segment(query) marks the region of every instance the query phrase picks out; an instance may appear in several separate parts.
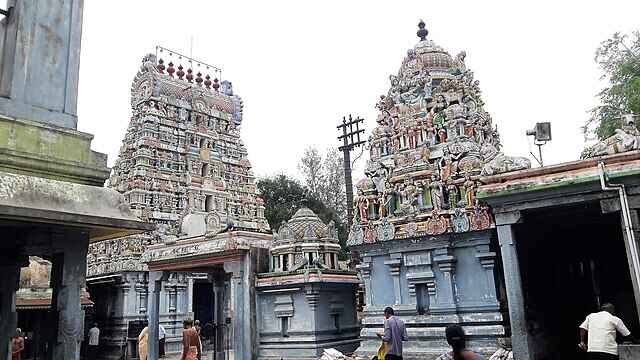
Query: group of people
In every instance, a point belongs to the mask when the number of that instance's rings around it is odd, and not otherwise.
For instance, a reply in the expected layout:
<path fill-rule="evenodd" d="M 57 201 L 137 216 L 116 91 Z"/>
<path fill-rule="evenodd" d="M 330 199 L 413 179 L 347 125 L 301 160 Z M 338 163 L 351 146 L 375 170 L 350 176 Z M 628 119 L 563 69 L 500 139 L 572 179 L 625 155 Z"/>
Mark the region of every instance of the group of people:
<path fill-rule="evenodd" d="M 616 340 L 617 332 L 627 339 L 632 335 L 621 319 L 615 316 L 615 308 L 612 304 L 606 303 L 601 306 L 601 311 L 589 314 L 579 327 L 580 337 L 579 349 L 586 351 L 588 360 L 618 360 L 618 346 Z M 384 360 L 402 360 L 403 348 L 403 342 L 408 341 L 407 331 L 404 322 L 394 315 L 394 309 L 388 306 L 384 311 L 384 332 L 377 334 L 384 344 L 383 352 Z M 458 325 L 448 325 L 445 331 L 446 339 L 452 350 L 438 356 L 437 360 L 486 360 L 481 355 L 466 347 L 466 340 L 465 333 L 462 327 Z M 182 343 L 182 353 L 181 360 L 200 360 L 202 353 L 202 345 L 200 337 L 201 328 L 198 320 L 187 319 L 183 321 Z M 98 354 L 100 330 L 95 322 L 88 333 L 88 360 L 96 359 Z M 11 341 L 12 360 L 21 360 L 21 355 L 24 348 L 24 338 L 19 327 Z M 147 325 L 138 336 L 138 359 L 147 360 L 148 354 L 148 342 L 149 330 Z M 166 331 L 163 326 L 159 324 L 159 354 L 161 358 L 165 357 L 165 347 Z M 512 358 L 511 352 L 502 352 L 494 354 L 490 360 Z"/>
<path fill-rule="evenodd" d="M 201 360 L 202 344 L 200 338 L 201 329 L 199 320 L 195 320 L 187 319 L 183 321 L 182 344 L 182 351 L 181 360 Z M 149 332 L 147 325 L 141 332 L 138 337 L 138 358 L 141 360 L 147 360 L 148 354 L 148 340 Z M 159 339 L 159 358 L 165 358 L 165 347 L 166 331 L 162 325 L 159 325 L 158 337 Z"/>
<path fill-rule="evenodd" d="M 183 322 L 182 345 L 183 348 L 181 360 L 201 360 L 202 345 L 200 339 L 201 326 L 198 320 L 195 321 L 188 319 Z M 88 334 L 87 360 L 92 360 L 97 359 L 98 355 L 100 331 L 97 323 L 94 323 Z M 149 341 L 149 329 L 146 325 L 138 336 L 138 360 L 147 360 L 149 352 L 148 339 Z M 166 329 L 161 325 L 159 325 L 158 332 L 158 351 L 160 359 L 166 357 L 165 343 L 166 337 Z M 13 348 L 22 350 L 25 346 L 19 347 L 13 344 Z M 16 358 L 15 354 L 12 360 L 20 360 L 19 353 Z M 14 341 L 17 345 L 18 340 L 14 340 Z"/>
<path fill-rule="evenodd" d="M 601 305 L 601 311 L 589 314 L 579 327 L 580 337 L 579 350 L 586 351 L 588 360 L 618 360 L 618 345 L 616 341 L 616 336 L 619 332 L 624 338 L 630 338 L 631 334 L 621 319 L 615 316 L 615 308 L 611 303 Z M 394 316 L 394 308 L 388 307 L 384 311 L 384 332 L 376 335 L 383 340 L 383 360 L 402 360 L 403 348 L 403 342 L 408 341 L 408 337 L 404 321 Z M 445 331 L 447 342 L 452 349 L 439 356 L 436 360 L 485 360 L 481 355 L 466 347 L 465 333 L 462 327 L 458 325 L 449 325 Z M 489 360 L 500 359 L 513 359 L 512 352 L 501 349 Z"/>

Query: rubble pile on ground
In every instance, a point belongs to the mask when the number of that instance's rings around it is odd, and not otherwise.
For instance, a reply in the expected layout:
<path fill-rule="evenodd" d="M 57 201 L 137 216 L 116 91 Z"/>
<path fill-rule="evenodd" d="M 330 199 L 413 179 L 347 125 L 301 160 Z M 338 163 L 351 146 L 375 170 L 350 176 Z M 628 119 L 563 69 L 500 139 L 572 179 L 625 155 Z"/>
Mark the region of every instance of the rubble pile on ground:
<path fill-rule="evenodd" d="M 319 360 L 362 360 L 362 358 L 353 356 L 346 355 L 335 349 L 331 348 L 327 349 L 325 349 L 322 356 Z"/>

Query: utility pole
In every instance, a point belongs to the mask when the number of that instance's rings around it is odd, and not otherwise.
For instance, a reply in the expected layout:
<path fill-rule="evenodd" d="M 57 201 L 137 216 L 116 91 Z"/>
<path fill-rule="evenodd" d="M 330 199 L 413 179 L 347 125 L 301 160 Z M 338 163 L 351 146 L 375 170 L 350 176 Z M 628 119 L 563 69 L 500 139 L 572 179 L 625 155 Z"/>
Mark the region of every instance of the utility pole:
<path fill-rule="evenodd" d="M 344 116 L 343 119 L 342 124 L 338 125 L 336 129 L 341 130 L 342 135 L 338 136 L 338 140 L 342 142 L 342 146 L 337 148 L 343 152 L 345 179 L 346 194 L 347 200 L 347 207 L 348 227 L 350 230 L 353 220 L 353 189 L 351 169 L 351 165 L 350 152 L 359 146 L 365 144 L 365 140 L 361 140 L 361 134 L 364 134 L 364 129 L 360 129 L 359 126 L 365 120 L 358 117 L 354 120 L 350 114 L 348 120 Z"/>

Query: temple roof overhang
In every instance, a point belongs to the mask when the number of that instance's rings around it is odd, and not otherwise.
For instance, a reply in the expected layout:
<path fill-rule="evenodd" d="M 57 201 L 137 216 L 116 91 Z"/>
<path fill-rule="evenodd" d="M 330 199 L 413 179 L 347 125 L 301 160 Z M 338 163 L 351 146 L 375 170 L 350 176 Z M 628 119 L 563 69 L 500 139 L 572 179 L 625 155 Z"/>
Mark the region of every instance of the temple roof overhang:
<path fill-rule="evenodd" d="M 480 178 L 483 185 L 478 188 L 478 198 L 486 202 L 494 208 L 518 210 L 524 207 L 545 207 L 553 204 L 548 201 L 559 198 L 563 204 L 603 200 L 609 198 L 617 197 L 616 193 L 602 191 L 598 163 L 603 162 L 607 178 L 612 182 L 624 184 L 632 188 L 627 191 L 633 195 L 637 190 L 636 186 L 640 186 L 640 150 L 575 161 Z M 533 205 L 540 202 L 540 206 Z"/>
<path fill-rule="evenodd" d="M 79 184 L 31 176 L 0 172 L 0 222 L 4 225 L 18 228 L 25 227 L 32 228 L 37 225 L 53 227 L 78 228 L 89 232 L 89 237 L 92 242 L 154 230 L 155 225 L 141 221 L 136 217 L 125 202 L 123 196 L 114 190 L 101 187 Z"/>
<path fill-rule="evenodd" d="M 241 259 L 244 254 L 253 248 L 268 249 L 272 241 L 272 235 L 268 234 L 249 231 L 234 231 L 183 238 L 172 244 L 159 244 L 148 247 L 142 257 L 142 261 L 146 263 L 150 271 L 171 270 L 207 271 L 211 267 L 218 267 L 228 261 Z"/>

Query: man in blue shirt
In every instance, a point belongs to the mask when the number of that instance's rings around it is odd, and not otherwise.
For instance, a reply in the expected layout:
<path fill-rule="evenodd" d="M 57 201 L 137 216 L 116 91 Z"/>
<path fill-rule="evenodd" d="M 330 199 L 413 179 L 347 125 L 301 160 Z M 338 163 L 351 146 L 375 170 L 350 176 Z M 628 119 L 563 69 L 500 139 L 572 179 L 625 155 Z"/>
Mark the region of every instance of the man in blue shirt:
<path fill-rule="evenodd" d="M 385 319 L 384 324 L 384 334 L 377 334 L 387 344 L 387 348 L 385 356 L 385 360 L 402 360 L 403 345 L 402 342 L 408 340 L 407 332 L 403 321 L 395 317 L 393 308 L 387 307 L 384 311 L 384 315 Z"/>

